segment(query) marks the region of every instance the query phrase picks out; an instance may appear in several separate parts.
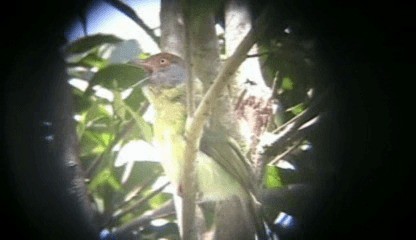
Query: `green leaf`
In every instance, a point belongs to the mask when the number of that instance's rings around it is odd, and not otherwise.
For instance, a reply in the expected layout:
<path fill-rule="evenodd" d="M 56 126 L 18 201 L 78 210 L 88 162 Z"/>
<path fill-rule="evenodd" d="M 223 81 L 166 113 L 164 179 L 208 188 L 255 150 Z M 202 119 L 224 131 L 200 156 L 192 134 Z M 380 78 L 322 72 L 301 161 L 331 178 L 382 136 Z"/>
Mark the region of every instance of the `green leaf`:
<path fill-rule="evenodd" d="M 121 92 L 117 91 L 112 91 L 114 96 L 113 105 L 114 112 L 116 116 L 117 116 L 123 120 L 125 120 L 126 112 L 121 94 Z"/>
<path fill-rule="evenodd" d="M 278 188 L 282 186 L 282 181 L 279 174 L 279 170 L 278 167 L 270 165 L 267 165 L 266 168 L 264 182 L 266 188 Z"/>
<path fill-rule="evenodd" d="M 86 52 L 90 50 L 95 47 L 108 43 L 112 44 L 117 43 L 123 41 L 123 40 L 113 35 L 107 34 L 95 34 L 97 35 L 93 35 L 82 38 L 73 42 L 67 46 L 65 50 L 67 54 L 77 54 Z"/>
<path fill-rule="evenodd" d="M 111 170 L 109 168 L 105 168 L 93 178 L 89 185 L 89 189 L 92 190 L 98 189 L 96 188 L 103 185 L 108 185 L 114 189 L 112 190 L 119 190 L 121 189 L 121 185 L 113 174 Z"/>
<path fill-rule="evenodd" d="M 94 52 L 88 54 L 82 58 L 78 61 L 73 64 L 77 64 L 77 65 L 89 68 L 96 67 L 99 69 L 101 69 L 105 67 L 108 63 L 109 62 L 105 59 L 99 56 L 97 52 L 94 51 Z"/>
<path fill-rule="evenodd" d="M 149 202 L 150 207 L 153 209 L 159 208 L 162 204 L 171 199 L 173 197 L 170 194 L 161 192 L 150 199 Z"/>
<path fill-rule="evenodd" d="M 75 66 L 68 66 L 73 64 L 68 64 L 67 72 L 70 77 L 72 78 L 76 78 L 81 79 L 88 82 L 94 76 L 95 72 L 88 68 L 80 66 L 75 64 Z M 71 86 L 75 88 L 77 87 L 73 86 Z"/>
<path fill-rule="evenodd" d="M 162 176 L 163 170 L 161 165 L 159 162 L 143 161 L 139 161 L 141 162 L 136 162 L 134 163 L 132 171 L 135 174 L 131 174 L 124 186 L 127 191 L 130 191 L 134 189 L 138 186 L 142 186 L 150 180 L 154 183 L 159 177 L 161 174 Z M 140 155 L 140 153 L 137 154 Z"/>
<path fill-rule="evenodd" d="M 286 110 L 290 112 L 291 112 L 295 115 L 297 115 L 301 113 L 305 110 L 305 105 L 304 103 L 300 103 L 296 105 Z"/>
<path fill-rule="evenodd" d="M 141 52 L 143 53 L 140 53 L 138 58 L 144 60 L 142 59 L 146 59 L 150 57 L 151 55 L 152 54 L 145 52 Z"/>
<path fill-rule="evenodd" d="M 103 105 L 98 103 L 99 102 L 94 102 L 91 106 L 87 113 L 85 117 L 84 123 L 87 125 L 93 124 L 91 123 L 95 121 L 96 121 L 99 119 L 106 118 L 110 118 L 111 116 L 109 112 L 107 111 Z"/>
<path fill-rule="evenodd" d="M 74 87 L 73 88 L 73 95 L 72 93 L 74 104 L 74 111 L 79 114 L 86 112 L 92 105 L 93 104 L 90 98 L 85 98 L 82 91 Z"/>
<path fill-rule="evenodd" d="M 93 154 L 99 154 L 105 151 L 108 146 L 113 138 L 113 134 L 107 133 L 99 133 L 89 130 L 84 130 L 80 143 L 81 147 L 81 151 L 80 155 L 83 156 Z"/>
<path fill-rule="evenodd" d="M 100 85 L 106 88 L 120 91 L 124 90 L 130 87 L 146 76 L 144 70 L 138 67 L 126 64 L 113 64 L 115 65 L 110 65 L 100 70 L 93 76 L 85 93 L 88 95 L 92 93 L 92 88 L 96 85 Z"/>
<path fill-rule="evenodd" d="M 125 99 L 124 100 L 125 103 L 133 109 L 139 109 L 139 108 L 146 99 L 143 93 L 140 88 L 133 88 L 133 90 L 131 94 Z"/>
<path fill-rule="evenodd" d="M 284 90 L 289 90 L 287 91 L 293 90 L 294 86 L 294 84 L 291 78 L 287 77 L 284 77 L 282 81 L 281 88 Z"/>
<path fill-rule="evenodd" d="M 152 128 L 149 123 L 146 122 L 140 114 L 132 109 L 123 101 L 121 102 L 123 105 L 123 106 L 132 117 L 139 128 L 141 132 L 141 135 L 144 140 L 148 142 L 151 142 L 153 134 L 152 132 Z"/>

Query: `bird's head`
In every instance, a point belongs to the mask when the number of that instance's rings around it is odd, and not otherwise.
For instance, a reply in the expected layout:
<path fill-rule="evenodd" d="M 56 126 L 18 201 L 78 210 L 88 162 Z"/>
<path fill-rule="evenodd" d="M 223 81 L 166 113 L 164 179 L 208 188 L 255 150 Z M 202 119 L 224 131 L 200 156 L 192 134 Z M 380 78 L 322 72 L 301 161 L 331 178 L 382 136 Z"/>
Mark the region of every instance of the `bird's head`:
<path fill-rule="evenodd" d="M 149 80 L 148 84 L 155 87 L 166 88 L 171 88 L 176 87 L 180 85 L 185 84 L 187 77 L 186 68 L 184 60 L 177 56 L 166 52 L 163 52 L 158 54 L 153 55 L 147 59 L 142 61 L 134 61 L 134 63 L 142 68 L 149 73 Z"/>
<path fill-rule="evenodd" d="M 144 94 L 153 105 L 157 106 L 161 106 L 165 105 L 169 102 L 185 102 L 187 74 L 185 62 L 179 57 L 169 53 L 164 52 L 153 55 L 145 60 L 135 60 L 131 62 L 147 71 L 149 75 L 149 79 L 146 84 L 142 89 Z"/>

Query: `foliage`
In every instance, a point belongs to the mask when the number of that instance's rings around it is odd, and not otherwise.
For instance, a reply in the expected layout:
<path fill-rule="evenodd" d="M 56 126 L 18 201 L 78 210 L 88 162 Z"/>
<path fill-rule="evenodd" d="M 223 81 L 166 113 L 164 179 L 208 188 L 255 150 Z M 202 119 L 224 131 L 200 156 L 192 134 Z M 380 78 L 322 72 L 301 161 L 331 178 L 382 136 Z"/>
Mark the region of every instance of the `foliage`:
<path fill-rule="evenodd" d="M 152 123 L 145 120 L 144 114 L 147 109 L 147 103 L 140 88 L 136 83 L 147 77 L 142 69 L 128 64 L 128 60 L 146 55 L 135 40 L 124 40 L 112 35 L 98 34 L 80 39 L 68 45 L 65 50 L 70 82 L 73 87 L 74 107 L 78 138 L 80 143 L 80 158 L 87 174 L 88 188 L 100 214 L 103 228 L 120 227 L 142 216 L 146 212 L 159 209 L 171 199 L 171 194 L 157 189 L 164 180 L 161 165 L 153 160 L 148 148 L 137 148 L 133 157 L 121 159 L 122 152 L 127 148 L 128 144 L 139 141 L 150 144 L 152 137 Z M 274 96 L 279 102 L 279 108 L 268 133 L 277 136 L 280 132 L 279 127 L 306 112 L 311 104 L 311 97 L 309 93 L 317 81 L 314 77 L 315 65 L 311 48 L 305 48 L 302 44 L 304 40 L 293 35 L 287 36 L 275 36 L 260 43 L 260 51 L 264 53 L 261 57 L 268 86 L 275 84 Z M 291 157 L 288 153 L 296 155 L 296 150 L 300 152 L 306 137 L 299 139 L 292 139 L 287 146 L 269 158 L 274 159 L 265 169 L 263 180 L 264 187 L 270 189 L 280 189 L 292 183 L 298 183 L 300 178 L 293 175 L 292 170 L 275 163 L 284 162 L 292 165 Z M 177 228 L 172 226 L 174 218 L 169 215 L 163 217 L 166 221 L 162 228 L 155 229 L 150 225 L 142 229 L 141 235 L 149 238 L 158 237 L 177 236 Z M 292 164 L 299 168 L 300 164 Z"/>
<path fill-rule="evenodd" d="M 103 219 L 104 227 L 119 226 L 140 216 L 145 212 L 159 207 L 170 199 L 170 194 L 162 192 L 138 207 L 120 215 L 116 215 L 150 195 L 156 186 L 156 181 L 161 180 L 162 172 L 160 164 L 155 162 L 151 159 L 140 159 L 140 148 L 136 152 L 138 158 L 134 159 L 120 160 L 119 155 L 125 145 L 131 141 L 142 140 L 150 143 L 152 136 L 151 124 L 143 119 L 142 115 L 146 105 L 145 99 L 140 88 L 132 86 L 145 77 L 143 70 L 127 63 L 131 59 L 138 57 L 141 51 L 137 42 L 123 40 L 111 35 L 98 34 L 83 38 L 66 47 L 66 56 L 75 104 L 75 118 L 77 122 L 77 133 L 81 148 L 80 155 L 82 163 L 88 174 L 88 188 Z M 122 182 L 123 172 L 130 163 L 135 174 L 131 174 Z M 168 235 L 177 234 L 177 230 L 169 228 L 164 234 Z M 123 161 L 122 165 L 116 161 Z M 117 59 L 113 58 L 117 53 Z"/>

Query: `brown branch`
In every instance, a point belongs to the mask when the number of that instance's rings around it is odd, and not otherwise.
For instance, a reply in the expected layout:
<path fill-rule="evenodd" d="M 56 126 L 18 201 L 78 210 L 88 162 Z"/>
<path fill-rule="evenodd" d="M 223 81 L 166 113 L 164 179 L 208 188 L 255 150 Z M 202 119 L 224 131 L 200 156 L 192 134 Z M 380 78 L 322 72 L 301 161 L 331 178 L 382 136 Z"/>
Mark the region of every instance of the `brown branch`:
<path fill-rule="evenodd" d="M 197 239 L 197 232 L 195 224 L 196 198 L 196 184 L 197 178 L 194 176 L 196 175 L 194 161 L 196 157 L 196 151 L 191 156 L 191 158 L 185 156 L 185 164 L 184 175 L 182 181 L 184 192 L 181 213 L 182 219 L 178 219 L 180 222 L 180 230 L 182 239 L 187 240 L 192 240 Z M 191 0 L 181 0 L 183 15 L 185 39 L 184 58 L 187 64 L 186 69 L 188 77 L 186 84 L 186 88 L 187 98 L 186 97 L 188 119 L 193 117 L 194 110 L 193 87 L 192 64 L 192 54 L 191 56 L 192 44 L 190 30 L 191 23 L 190 14 Z M 198 146 L 195 150 L 198 151 Z M 188 145 L 186 149 L 190 147 Z"/>
<path fill-rule="evenodd" d="M 266 20 L 271 11 L 270 7 L 266 7 L 265 10 L 247 34 L 231 56 L 224 64 L 217 76 L 196 110 L 192 119 L 188 118 L 185 135 L 187 142 L 187 146 L 185 149 L 185 156 L 184 173 L 182 181 L 183 187 L 183 240 L 192 239 L 194 229 L 192 228 L 195 216 L 195 197 L 196 191 L 194 183 L 194 161 L 199 150 L 200 141 L 205 123 L 212 108 L 213 104 L 225 87 L 227 83 L 243 61 L 244 61 L 248 52 L 255 43 L 265 32 L 267 24 Z"/>
<path fill-rule="evenodd" d="M 193 65 L 191 50 L 192 52 L 192 45 L 190 28 L 191 24 L 190 7 L 191 1 L 185 0 L 181 1 L 183 11 L 184 31 L 185 38 L 184 59 L 187 64 L 186 69 L 188 78 L 186 84 L 186 92 L 187 100 L 186 98 L 187 108 L 187 116 L 192 117 L 195 108 L 194 104 L 193 81 L 193 73 L 192 69 Z"/>

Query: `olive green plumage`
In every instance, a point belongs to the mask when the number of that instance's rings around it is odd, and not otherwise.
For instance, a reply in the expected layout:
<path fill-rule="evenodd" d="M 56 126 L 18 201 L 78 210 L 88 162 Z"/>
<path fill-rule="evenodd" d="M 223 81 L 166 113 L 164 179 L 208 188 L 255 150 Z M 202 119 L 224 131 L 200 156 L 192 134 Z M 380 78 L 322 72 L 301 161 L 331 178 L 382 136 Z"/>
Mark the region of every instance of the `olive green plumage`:
<path fill-rule="evenodd" d="M 186 105 L 186 82 L 187 78 L 185 64 L 181 58 L 168 53 L 160 53 L 153 56 L 144 61 L 137 63 L 150 73 L 148 84 L 142 89 L 145 95 L 155 110 L 154 129 L 154 137 L 153 142 L 157 153 L 157 157 L 161 162 L 167 176 L 181 195 L 181 183 L 183 174 L 184 154 L 186 146 L 185 129 L 187 116 Z M 197 201 L 219 201 L 237 197 L 247 205 L 249 213 L 255 219 L 254 223 L 258 232 L 265 233 L 261 220 L 257 219 L 258 215 L 256 198 L 254 196 L 255 188 L 248 161 L 241 152 L 239 146 L 234 139 L 227 134 L 227 128 L 212 118 L 205 127 L 195 165 L 197 180 Z M 196 96 L 201 95 L 202 90 L 196 85 Z"/>

